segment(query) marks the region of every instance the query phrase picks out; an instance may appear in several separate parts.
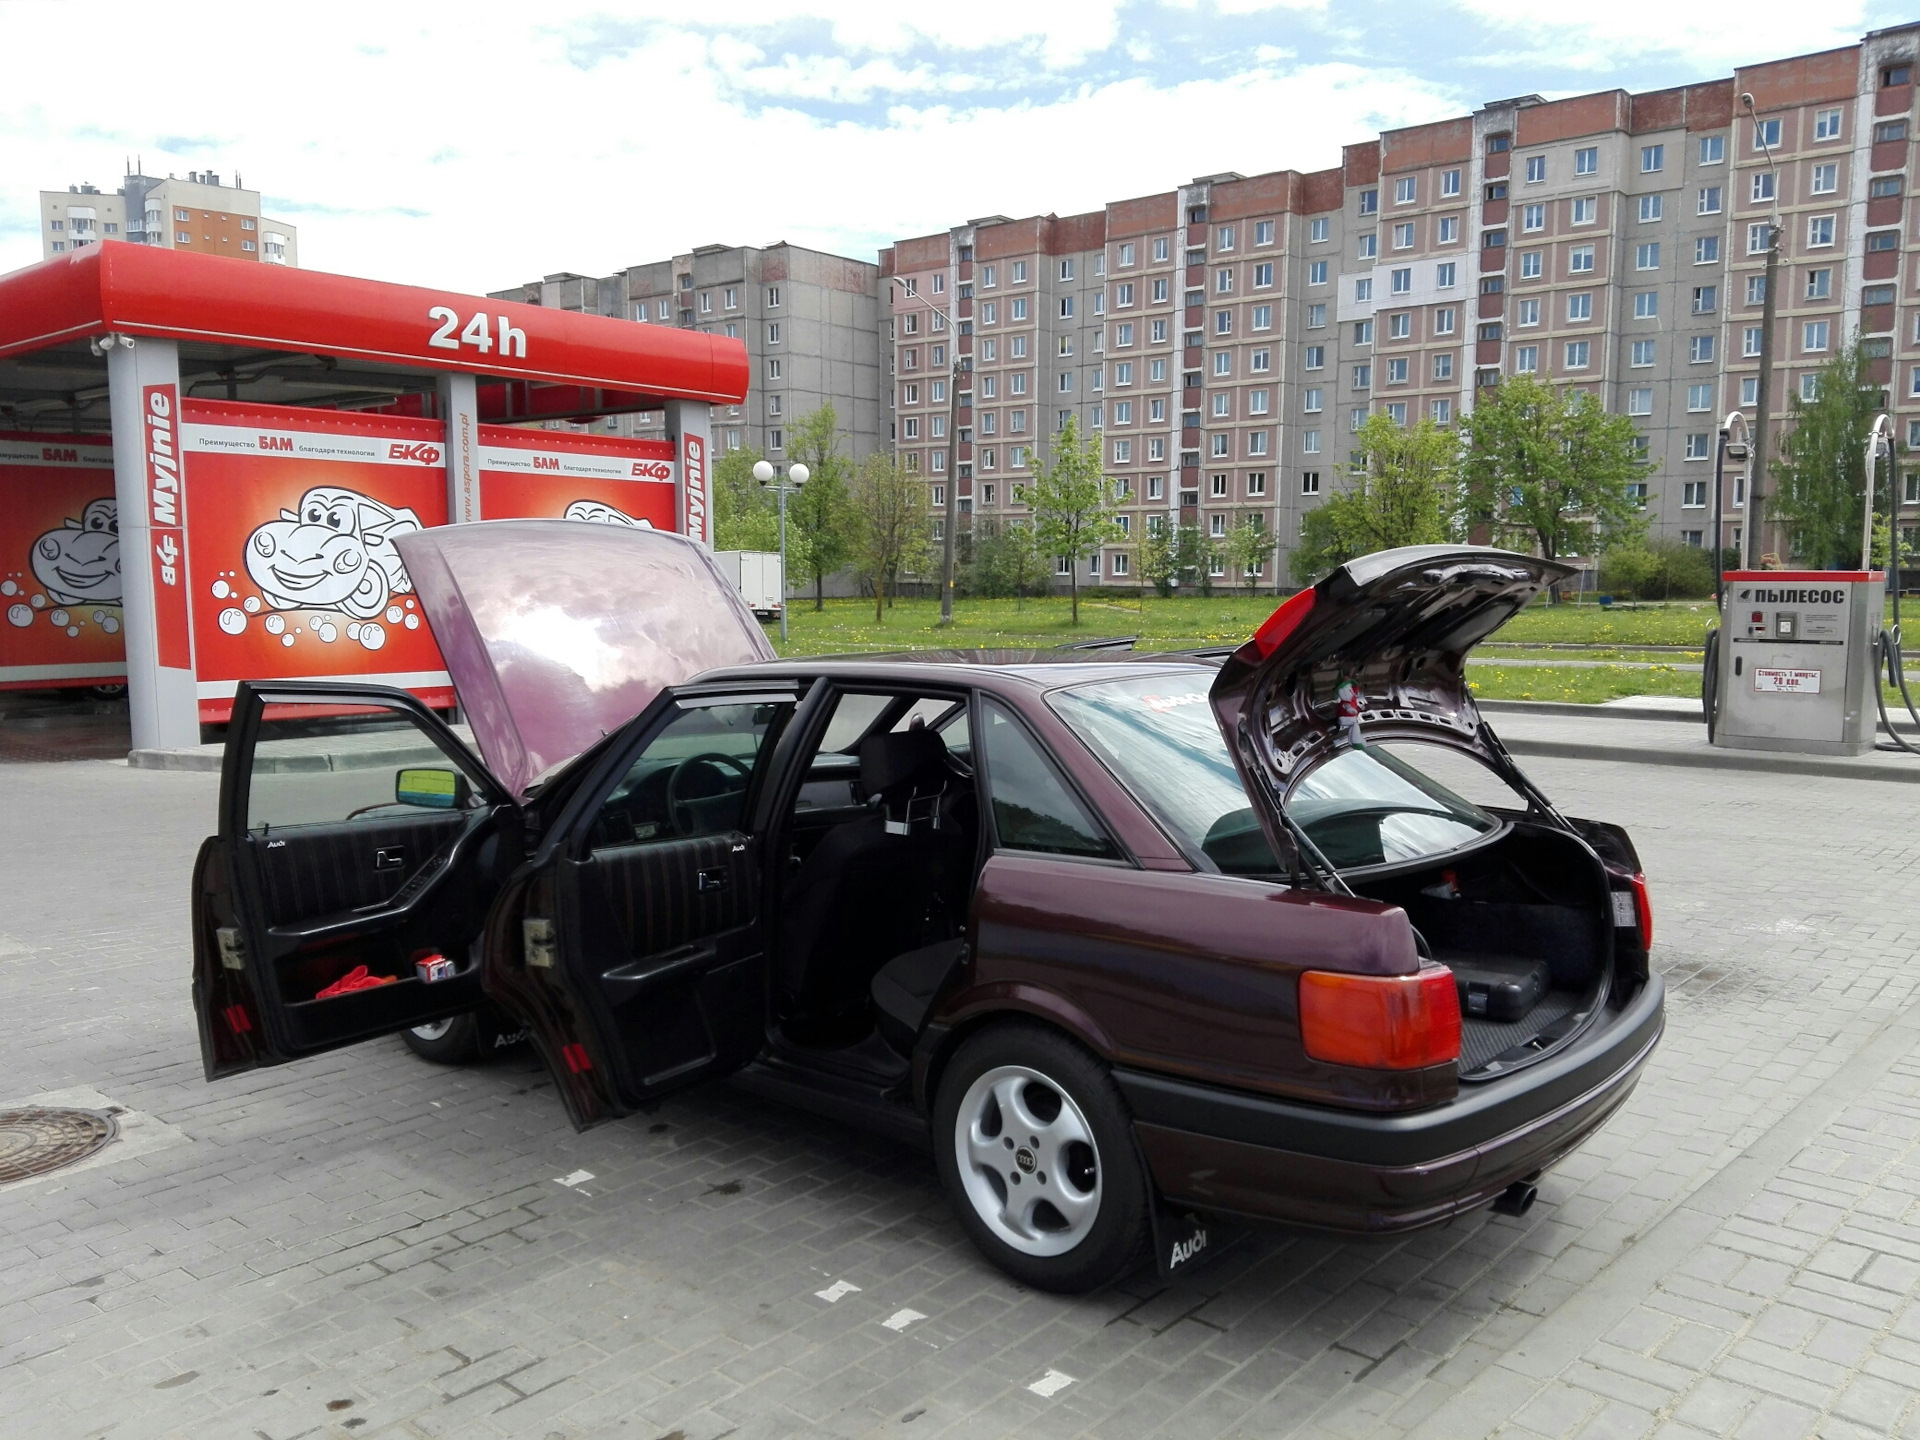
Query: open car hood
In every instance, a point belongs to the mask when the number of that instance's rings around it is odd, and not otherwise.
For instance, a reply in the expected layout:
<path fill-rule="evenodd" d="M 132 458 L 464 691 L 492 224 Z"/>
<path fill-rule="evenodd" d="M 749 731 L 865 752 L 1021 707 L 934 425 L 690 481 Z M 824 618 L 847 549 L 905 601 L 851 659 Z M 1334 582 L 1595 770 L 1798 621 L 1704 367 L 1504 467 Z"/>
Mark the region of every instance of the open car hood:
<path fill-rule="evenodd" d="M 709 669 L 775 658 L 770 644 L 733 586 L 699 544 L 668 532 L 559 520 L 501 520 L 431 528 L 396 537 L 395 543 L 422 604 L 482 756 L 509 793 L 522 798 L 536 777 L 583 751 L 645 708 L 662 690 Z"/>
<path fill-rule="evenodd" d="M 1435 545 L 1388 550 L 1356 559 L 1284 602 L 1250 639 L 1224 662 L 1209 695 L 1243 780 L 1273 832 L 1282 830 L 1279 809 L 1293 780 L 1341 746 L 1337 691 L 1342 680 L 1351 680 L 1363 696 L 1360 730 L 1366 740 L 1415 739 L 1446 742 L 1474 754 L 1505 775 L 1513 769 L 1504 749 L 1482 721 L 1463 674 L 1467 653 L 1531 601 L 1543 587 L 1574 572 L 1568 565 L 1486 547 Z M 1292 847 L 1270 833 L 1281 853 Z"/>

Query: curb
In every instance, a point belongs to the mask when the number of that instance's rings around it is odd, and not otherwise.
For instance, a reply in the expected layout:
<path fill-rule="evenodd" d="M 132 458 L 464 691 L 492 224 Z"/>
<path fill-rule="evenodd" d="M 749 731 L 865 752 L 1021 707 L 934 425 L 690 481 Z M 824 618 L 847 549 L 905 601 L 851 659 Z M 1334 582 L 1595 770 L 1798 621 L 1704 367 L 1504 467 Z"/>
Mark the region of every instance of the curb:
<path fill-rule="evenodd" d="M 134 749 L 128 753 L 126 762 L 130 768 L 179 771 L 218 772 L 222 767 L 222 754 L 218 751 L 210 753 L 181 749 Z"/>
<path fill-rule="evenodd" d="M 1502 737 L 1505 748 L 1513 754 L 1622 763 L 1778 773 L 1896 783 L 1920 784 L 1920 763 L 1902 766 L 1757 752 L 1716 749 L 1677 751 L 1582 742 Z"/>

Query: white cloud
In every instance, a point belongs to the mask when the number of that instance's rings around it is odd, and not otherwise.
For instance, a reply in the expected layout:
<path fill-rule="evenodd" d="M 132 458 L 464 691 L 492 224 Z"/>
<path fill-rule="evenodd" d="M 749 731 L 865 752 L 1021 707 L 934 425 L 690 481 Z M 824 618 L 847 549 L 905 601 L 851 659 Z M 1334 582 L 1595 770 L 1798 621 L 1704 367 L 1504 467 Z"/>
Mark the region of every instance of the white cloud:
<path fill-rule="evenodd" d="M 1729 74 L 1733 67 L 1853 44 L 1870 25 L 1864 0 L 1845 0 L 1812 8 L 1798 0 L 1703 0 L 1654 15 L 1637 7 L 1586 6 L 1575 16 L 1562 11 L 1544 12 L 1503 4 L 1498 0 L 1451 0 L 1455 7 L 1496 27 L 1511 44 L 1499 53 L 1478 57 L 1481 61 L 1523 67 L 1549 63 L 1579 70 L 1608 72 L 1656 57 L 1682 57 L 1701 80 Z M 1641 89 L 1631 78 L 1614 82 Z"/>

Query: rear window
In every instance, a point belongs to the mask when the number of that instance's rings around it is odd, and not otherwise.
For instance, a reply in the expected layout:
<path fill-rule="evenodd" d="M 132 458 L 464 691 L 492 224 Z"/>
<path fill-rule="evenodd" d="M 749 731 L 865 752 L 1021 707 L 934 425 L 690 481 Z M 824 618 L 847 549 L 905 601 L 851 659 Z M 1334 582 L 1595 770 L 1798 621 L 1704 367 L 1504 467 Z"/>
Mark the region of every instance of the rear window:
<path fill-rule="evenodd" d="M 1049 704 L 1170 833 L 1229 875 L 1272 876 L 1280 869 L 1229 753 L 1206 690 L 1210 675 L 1162 675 L 1081 685 L 1049 696 Z M 1432 778 L 1407 756 L 1435 761 L 1444 774 L 1465 767 L 1489 776 L 1477 762 L 1428 744 L 1342 750 L 1294 783 L 1287 802 L 1289 813 L 1335 868 L 1350 869 L 1435 856 L 1478 839 L 1501 824 L 1495 816 Z"/>

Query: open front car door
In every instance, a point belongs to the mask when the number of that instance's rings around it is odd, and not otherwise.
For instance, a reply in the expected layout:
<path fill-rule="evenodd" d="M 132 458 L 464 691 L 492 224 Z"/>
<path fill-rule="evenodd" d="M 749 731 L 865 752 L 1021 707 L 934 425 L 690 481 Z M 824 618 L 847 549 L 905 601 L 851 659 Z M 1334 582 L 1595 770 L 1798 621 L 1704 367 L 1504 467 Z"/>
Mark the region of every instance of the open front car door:
<path fill-rule="evenodd" d="M 520 855 L 521 812 L 450 728 L 410 694 L 385 687 L 286 682 L 238 686 L 224 760 L 218 831 L 200 850 L 193 883 L 194 998 L 208 1079 L 315 1054 L 475 1009 L 481 999 L 480 939 L 488 909 Z"/>
<path fill-rule="evenodd" d="M 715 685 L 664 693 L 569 780 L 569 794 L 541 828 L 547 837 L 496 907 L 486 948 L 486 991 L 526 1023 L 577 1128 L 624 1115 L 662 1094 L 750 1063 L 765 1043 L 768 977 L 764 928 L 762 840 L 769 774 L 785 764 L 796 694 L 778 681 L 765 686 Z"/>

